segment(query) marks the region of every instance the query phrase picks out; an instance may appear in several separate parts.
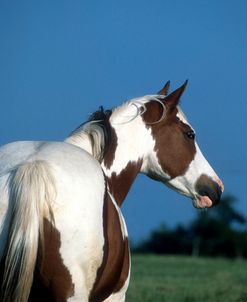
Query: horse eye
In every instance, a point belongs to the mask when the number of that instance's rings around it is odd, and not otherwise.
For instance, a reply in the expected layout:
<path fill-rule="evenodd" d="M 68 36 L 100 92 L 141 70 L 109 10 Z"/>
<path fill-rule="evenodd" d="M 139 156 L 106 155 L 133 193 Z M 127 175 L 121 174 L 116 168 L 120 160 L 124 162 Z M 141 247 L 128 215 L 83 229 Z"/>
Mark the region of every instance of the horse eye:
<path fill-rule="evenodd" d="M 195 133 L 192 129 L 190 132 L 189 130 L 186 134 L 189 139 L 193 139 L 194 141 L 195 137 Z"/>

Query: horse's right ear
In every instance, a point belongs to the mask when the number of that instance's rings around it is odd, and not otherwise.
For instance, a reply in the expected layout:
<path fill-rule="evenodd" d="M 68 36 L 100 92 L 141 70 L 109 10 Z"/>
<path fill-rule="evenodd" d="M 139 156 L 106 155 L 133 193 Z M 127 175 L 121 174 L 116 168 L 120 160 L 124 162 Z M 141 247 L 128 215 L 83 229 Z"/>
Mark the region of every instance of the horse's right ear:
<path fill-rule="evenodd" d="M 165 104 L 169 109 L 173 109 L 178 105 L 180 98 L 184 91 L 187 85 L 188 81 L 187 79 L 184 84 L 180 87 L 167 96 L 164 100 Z"/>
<path fill-rule="evenodd" d="M 163 88 L 156 94 L 159 95 L 164 95 L 164 96 L 168 95 L 170 85 L 170 81 L 167 81 Z"/>

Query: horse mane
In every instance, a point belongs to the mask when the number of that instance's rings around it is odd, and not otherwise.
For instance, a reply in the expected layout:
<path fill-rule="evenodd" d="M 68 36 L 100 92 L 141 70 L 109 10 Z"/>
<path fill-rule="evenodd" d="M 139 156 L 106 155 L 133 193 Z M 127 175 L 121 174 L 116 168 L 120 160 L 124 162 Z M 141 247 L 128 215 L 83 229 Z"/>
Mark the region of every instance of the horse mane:
<path fill-rule="evenodd" d="M 109 119 L 112 113 L 112 110 L 105 110 L 101 105 L 98 110 L 90 115 L 89 119 L 84 123 L 77 128 L 66 138 L 65 142 L 71 143 L 80 147 L 92 154 L 94 158 L 95 158 L 101 162 L 105 155 L 112 138 L 112 133 L 110 124 Z"/>
<path fill-rule="evenodd" d="M 161 118 L 156 121 L 149 123 L 149 125 L 158 123 L 164 118 L 165 114 L 165 107 L 162 101 L 164 98 L 164 96 L 148 95 L 143 97 L 131 99 L 113 110 L 105 110 L 101 105 L 96 112 L 92 113 L 87 121 L 74 130 L 64 141 L 74 145 L 75 145 L 87 151 L 95 158 L 100 162 L 102 161 L 105 155 L 112 140 L 112 136 L 113 134 L 111 125 L 121 125 L 129 123 L 146 112 L 146 104 L 151 101 L 157 102 L 161 104 L 163 108 L 163 112 Z M 111 116 L 111 123 L 109 120 Z"/>

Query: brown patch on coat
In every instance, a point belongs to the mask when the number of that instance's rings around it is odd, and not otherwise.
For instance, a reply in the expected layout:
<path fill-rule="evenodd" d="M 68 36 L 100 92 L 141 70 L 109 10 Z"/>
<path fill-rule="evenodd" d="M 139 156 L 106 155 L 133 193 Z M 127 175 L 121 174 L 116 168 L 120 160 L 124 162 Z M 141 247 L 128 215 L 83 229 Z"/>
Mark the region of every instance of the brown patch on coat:
<path fill-rule="evenodd" d="M 40 249 L 35 272 L 33 284 L 30 296 L 29 301 L 37 302 L 41 301 L 52 302 L 60 302 L 67 301 L 67 299 L 73 295 L 74 291 L 74 286 L 70 273 L 68 269 L 64 264 L 59 251 L 61 244 L 60 234 L 58 230 L 46 219 L 44 219 L 44 247 L 41 252 Z"/>
<path fill-rule="evenodd" d="M 184 174 L 188 168 L 189 165 L 194 158 L 196 151 L 195 143 L 193 139 L 189 139 L 186 135 L 186 133 L 192 130 L 190 126 L 182 122 L 177 116 L 178 110 L 177 108 L 167 109 L 165 119 L 156 124 L 148 125 L 153 121 L 159 120 L 162 113 L 160 104 L 152 101 L 146 104 L 147 110 L 142 116 L 145 123 L 147 123 L 147 128 L 151 127 L 152 134 L 155 141 L 155 151 L 157 155 L 160 164 L 164 172 L 168 174 L 172 178 L 179 176 Z"/>
<path fill-rule="evenodd" d="M 118 212 L 111 199 L 108 193 L 106 192 L 105 196 L 103 214 L 103 223 L 105 243 L 104 244 L 104 254 L 102 263 L 98 270 L 96 280 L 90 295 L 89 301 L 94 302 L 102 301 L 108 297 L 113 293 L 116 292 L 122 288 L 128 278 L 130 261 L 129 257 L 128 238 L 123 238 L 122 230 Z"/>
<path fill-rule="evenodd" d="M 124 243 L 124 256 L 122 270 L 118 282 L 115 287 L 114 292 L 115 293 L 119 292 L 123 287 L 124 286 L 127 279 L 129 275 L 130 271 L 130 254 L 129 243 L 128 238 L 125 238 Z"/>
<path fill-rule="evenodd" d="M 142 164 L 142 160 L 138 160 L 137 162 L 129 162 L 125 168 L 124 168 L 118 176 L 114 171 L 112 174 L 108 179 L 109 190 L 110 190 L 119 206 L 121 206 L 135 179 L 140 170 Z"/>

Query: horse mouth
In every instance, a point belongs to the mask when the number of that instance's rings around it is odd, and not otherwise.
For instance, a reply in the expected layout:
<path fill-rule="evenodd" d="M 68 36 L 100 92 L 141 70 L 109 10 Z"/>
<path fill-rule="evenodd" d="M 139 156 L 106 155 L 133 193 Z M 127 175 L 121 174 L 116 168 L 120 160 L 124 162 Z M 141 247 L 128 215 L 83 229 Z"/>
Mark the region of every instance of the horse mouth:
<path fill-rule="evenodd" d="M 207 196 L 205 196 L 197 195 L 193 200 L 193 204 L 195 208 L 202 209 L 209 208 L 213 206 L 214 204 L 212 200 Z"/>
<path fill-rule="evenodd" d="M 209 208 L 213 206 L 214 206 L 220 202 L 221 196 L 223 192 L 224 188 L 222 183 L 218 178 L 216 179 L 209 177 L 206 175 L 202 174 L 196 182 L 195 188 L 196 192 L 194 199 L 194 206 L 197 208 Z"/>

